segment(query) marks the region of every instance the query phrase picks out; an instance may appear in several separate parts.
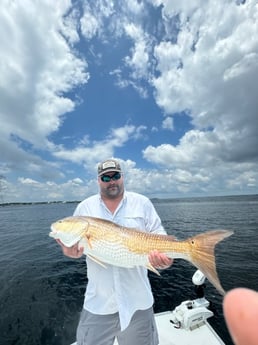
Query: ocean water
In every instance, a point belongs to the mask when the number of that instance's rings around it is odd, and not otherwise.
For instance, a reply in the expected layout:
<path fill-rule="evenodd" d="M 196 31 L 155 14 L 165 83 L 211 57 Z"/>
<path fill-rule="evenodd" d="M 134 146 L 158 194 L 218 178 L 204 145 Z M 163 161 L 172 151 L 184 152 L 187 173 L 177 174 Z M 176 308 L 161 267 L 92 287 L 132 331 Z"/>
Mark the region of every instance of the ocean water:
<path fill-rule="evenodd" d="M 48 237 L 50 224 L 56 220 L 72 214 L 76 203 L 54 203 L 50 204 L 15 205 L 0 206 L 0 241 L 1 245 L 0 258 L 0 345 L 68 345 L 74 341 L 77 323 L 83 302 L 85 287 L 87 283 L 87 272 L 85 263 L 83 258 L 75 260 L 64 257 L 59 247 L 54 240 Z M 258 196 L 248 196 L 159 200 L 153 201 L 156 208 L 168 233 L 174 235 L 179 239 L 183 239 L 203 231 L 221 228 L 233 230 L 235 234 L 217 245 L 216 250 L 217 270 L 223 287 L 227 290 L 238 286 L 247 287 L 258 290 Z M 183 300 L 195 298 L 194 289 L 191 280 L 195 268 L 182 260 L 175 260 L 173 266 L 163 272 L 161 278 L 150 272 L 150 279 L 155 299 L 154 310 L 158 312 L 173 308 Z M 222 313 L 222 298 L 208 281 L 205 290 L 206 298 L 212 302 L 211 307 L 215 316 L 209 321 L 227 345 L 233 345 L 228 333 Z"/>

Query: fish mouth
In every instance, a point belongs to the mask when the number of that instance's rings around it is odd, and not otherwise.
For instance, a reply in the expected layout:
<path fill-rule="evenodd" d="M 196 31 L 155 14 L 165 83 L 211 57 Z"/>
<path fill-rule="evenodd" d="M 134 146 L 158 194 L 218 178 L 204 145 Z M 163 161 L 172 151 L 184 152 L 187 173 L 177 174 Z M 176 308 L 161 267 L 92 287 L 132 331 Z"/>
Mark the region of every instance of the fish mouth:
<path fill-rule="evenodd" d="M 57 233 L 54 228 L 53 225 L 50 227 L 51 230 L 49 234 L 49 236 L 55 238 L 57 234 Z"/>
<path fill-rule="evenodd" d="M 49 234 L 49 236 L 55 238 L 57 233 L 53 231 L 52 230 Z"/>

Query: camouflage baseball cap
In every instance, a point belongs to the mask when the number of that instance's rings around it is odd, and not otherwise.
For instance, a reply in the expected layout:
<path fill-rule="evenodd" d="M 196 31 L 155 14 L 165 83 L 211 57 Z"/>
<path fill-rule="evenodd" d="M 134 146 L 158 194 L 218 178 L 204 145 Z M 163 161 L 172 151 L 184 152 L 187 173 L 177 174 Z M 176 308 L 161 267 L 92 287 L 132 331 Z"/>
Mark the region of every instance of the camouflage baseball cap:
<path fill-rule="evenodd" d="M 99 162 L 98 169 L 98 176 L 100 176 L 106 173 L 111 172 L 122 172 L 121 167 L 118 161 L 114 159 L 109 159 L 104 161 L 100 163 Z"/>

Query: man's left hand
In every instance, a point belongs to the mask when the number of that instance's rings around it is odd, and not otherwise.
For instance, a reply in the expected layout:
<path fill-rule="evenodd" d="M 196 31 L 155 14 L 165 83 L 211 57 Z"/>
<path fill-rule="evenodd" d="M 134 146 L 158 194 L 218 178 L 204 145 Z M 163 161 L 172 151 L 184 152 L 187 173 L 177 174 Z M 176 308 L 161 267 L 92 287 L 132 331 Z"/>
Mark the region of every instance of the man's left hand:
<path fill-rule="evenodd" d="M 154 250 L 149 254 L 149 261 L 152 266 L 157 269 L 165 269 L 171 266 L 174 260 L 168 257 L 163 253 L 158 252 L 160 251 Z"/>

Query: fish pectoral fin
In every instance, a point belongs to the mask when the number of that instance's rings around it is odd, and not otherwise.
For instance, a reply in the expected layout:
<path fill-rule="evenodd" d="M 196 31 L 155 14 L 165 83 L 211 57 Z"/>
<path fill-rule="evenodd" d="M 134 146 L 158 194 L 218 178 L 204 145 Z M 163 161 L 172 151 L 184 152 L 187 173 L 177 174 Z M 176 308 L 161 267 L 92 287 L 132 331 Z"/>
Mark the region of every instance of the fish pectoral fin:
<path fill-rule="evenodd" d="M 146 268 L 160 276 L 160 274 L 157 269 L 153 267 L 149 262 L 146 266 Z"/>
<path fill-rule="evenodd" d="M 91 238 L 89 234 L 86 234 L 85 238 L 86 238 L 87 243 L 90 249 L 92 249 L 92 245 Z"/>
<path fill-rule="evenodd" d="M 105 268 L 107 268 L 107 266 L 101 261 L 97 258 L 91 255 L 92 254 L 87 254 L 88 257 L 101 266 Z"/>

